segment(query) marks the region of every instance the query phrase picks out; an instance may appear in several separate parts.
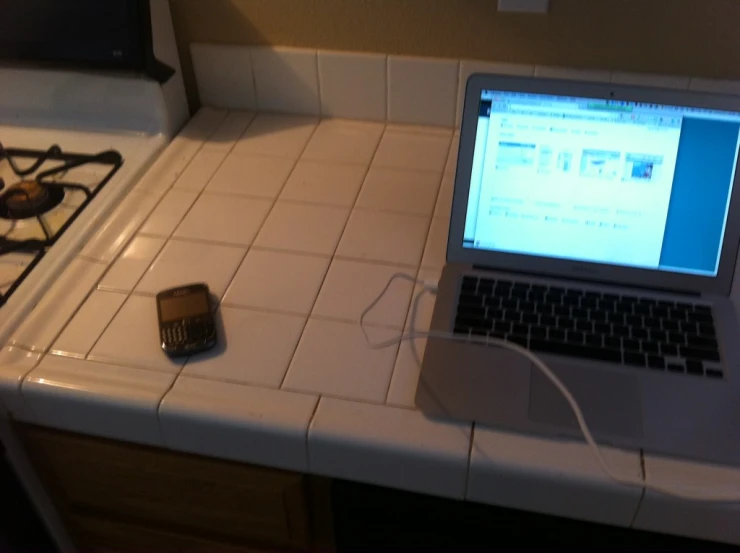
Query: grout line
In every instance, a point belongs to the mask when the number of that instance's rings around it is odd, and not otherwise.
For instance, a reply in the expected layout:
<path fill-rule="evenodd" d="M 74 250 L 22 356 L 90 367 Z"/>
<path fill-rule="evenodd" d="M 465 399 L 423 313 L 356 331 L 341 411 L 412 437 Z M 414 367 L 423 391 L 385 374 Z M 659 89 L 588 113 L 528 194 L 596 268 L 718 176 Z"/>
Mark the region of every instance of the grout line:
<path fill-rule="evenodd" d="M 385 130 L 385 125 L 383 131 L 375 147 L 373 154 L 363 176 L 362 183 L 353 203 L 350 207 L 348 216 L 344 223 L 343 227 L 333 251 L 330 262 L 319 285 L 317 294 L 313 302 L 309 313 L 309 317 L 315 306 L 333 262 L 335 256 L 347 227 L 352 216 L 352 210 L 362 187 L 366 179 L 373 161 L 382 141 Z M 282 388 L 286 380 L 296 352 L 302 340 L 305 333 L 305 329 L 308 324 L 308 319 L 297 342 L 280 386 Z"/>

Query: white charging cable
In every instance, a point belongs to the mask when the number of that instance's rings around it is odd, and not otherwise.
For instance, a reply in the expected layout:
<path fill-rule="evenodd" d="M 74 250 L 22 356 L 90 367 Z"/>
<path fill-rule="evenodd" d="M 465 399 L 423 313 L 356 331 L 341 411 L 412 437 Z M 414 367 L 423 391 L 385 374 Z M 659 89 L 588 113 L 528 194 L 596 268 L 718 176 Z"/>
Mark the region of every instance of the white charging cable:
<path fill-rule="evenodd" d="M 729 503 L 740 502 L 740 494 L 731 492 L 725 493 L 711 493 L 692 487 L 670 487 L 653 484 L 639 478 L 618 475 L 613 471 L 604 458 L 586 422 L 578 403 L 565 385 L 539 357 L 530 351 L 516 344 L 495 338 L 479 336 L 468 336 L 439 331 L 415 332 L 415 321 L 420 300 L 427 291 L 436 295 L 437 287 L 425 281 L 403 273 L 394 273 L 381 292 L 362 313 L 359 319 L 359 324 L 368 345 L 373 349 L 382 349 L 396 345 L 404 341 L 425 338 L 436 338 L 499 347 L 516 352 L 530 360 L 534 366 L 544 374 L 560 392 L 566 400 L 575 416 L 584 438 L 605 474 L 613 481 L 628 486 L 642 488 L 686 500 Z M 364 321 L 366 317 L 385 295 L 392 284 L 397 278 L 416 284 L 420 283 L 424 286 L 416 295 L 413 301 L 410 323 L 410 332 L 384 341 L 372 342 L 365 327 Z"/>

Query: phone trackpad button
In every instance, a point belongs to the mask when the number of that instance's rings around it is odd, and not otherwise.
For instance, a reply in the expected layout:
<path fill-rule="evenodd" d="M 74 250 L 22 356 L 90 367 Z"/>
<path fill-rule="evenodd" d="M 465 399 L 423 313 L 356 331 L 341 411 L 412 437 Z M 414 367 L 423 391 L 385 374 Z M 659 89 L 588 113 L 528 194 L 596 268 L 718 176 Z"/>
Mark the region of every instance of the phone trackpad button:
<path fill-rule="evenodd" d="M 555 371 L 577 401 L 589 427 L 594 434 L 639 439 L 642 435 L 642 428 L 639 387 L 638 380 L 632 375 L 565 366 L 558 366 Z M 577 421 L 569 405 L 559 390 L 534 365 L 531 371 L 529 409 L 529 419 L 534 422 L 570 429 L 578 429 Z"/>

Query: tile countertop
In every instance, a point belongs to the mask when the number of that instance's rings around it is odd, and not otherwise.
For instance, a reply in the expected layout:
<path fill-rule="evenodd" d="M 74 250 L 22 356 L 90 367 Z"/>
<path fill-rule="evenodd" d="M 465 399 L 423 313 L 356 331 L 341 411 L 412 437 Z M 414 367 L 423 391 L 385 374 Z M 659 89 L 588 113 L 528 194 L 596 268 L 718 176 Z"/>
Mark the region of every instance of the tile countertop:
<path fill-rule="evenodd" d="M 737 506 L 681 502 L 612 483 L 604 476 L 585 444 L 514 435 L 464 423 L 428 420 L 413 405 L 419 370 L 409 343 L 383 350 L 369 350 L 355 321 L 395 271 L 435 280 L 444 263 L 458 136 L 449 129 L 225 111 L 205 108 L 197 114 L 69 267 L 0 353 L 0 401 L 14 418 L 52 427 L 218 457 L 570 517 L 740 543 Z M 154 294 L 160 289 L 194 281 L 206 281 L 219 301 L 220 344 L 215 351 L 171 361 L 159 349 Z M 740 471 L 607 449 L 607 460 L 621 474 L 647 478 L 664 484 L 691 481 L 740 487 Z M 407 328 L 414 287 L 398 282 L 369 318 L 374 339 L 390 338 Z M 434 302 L 425 296 L 416 324 L 421 331 L 428 327 Z"/>

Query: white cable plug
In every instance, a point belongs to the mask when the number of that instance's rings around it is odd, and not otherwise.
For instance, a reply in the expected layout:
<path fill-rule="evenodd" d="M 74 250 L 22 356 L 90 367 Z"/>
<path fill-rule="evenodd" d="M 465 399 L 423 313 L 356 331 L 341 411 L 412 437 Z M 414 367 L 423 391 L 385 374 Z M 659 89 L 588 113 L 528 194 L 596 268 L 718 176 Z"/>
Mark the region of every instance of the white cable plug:
<path fill-rule="evenodd" d="M 622 476 L 615 473 L 607 463 L 586 422 L 579 405 L 567 387 L 537 355 L 519 345 L 496 338 L 458 335 L 453 333 L 436 331 L 422 332 L 415 332 L 415 322 L 419 303 L 425 292 L 437 293 L 437 286 L 403 273 L 394 273 L 380 293 L 362 313 L 359 319 L 359 324 L 368 345 L 373 349 L 383 349 L 409 340 L 413 341 L 422 338 L 435 338 L 500 347 L 516 352 L 530 360 L 534 366 L 546 376 L 565 398 L 577 420 L 580 429 L 586 442 L 595 456 L 601 468 L 608 477 L 615 482 L 623 485 L 642 488 L 686 500 L 725 503 L 740 502 L 740 495 L 736 493 L 711 493 L 692 487 L 668 487 L 650 483 L 642 479 Z M 406 280 L 416 284 L 420 283 L 424 286 L 416 295 L 413 301 L 410 323 L 410 332 L 384 341 L 372 342 L 364 325 L 364 320 L 367 315 L 382 299 L 393 282 L 398 279 Z M 417 361 L 421 360 L 414 350 Z"/>

